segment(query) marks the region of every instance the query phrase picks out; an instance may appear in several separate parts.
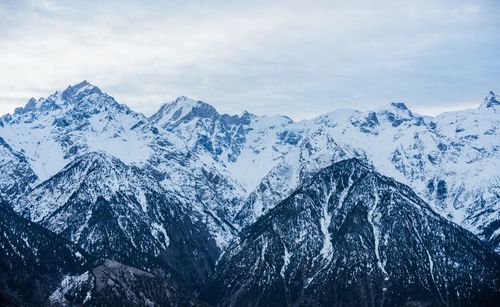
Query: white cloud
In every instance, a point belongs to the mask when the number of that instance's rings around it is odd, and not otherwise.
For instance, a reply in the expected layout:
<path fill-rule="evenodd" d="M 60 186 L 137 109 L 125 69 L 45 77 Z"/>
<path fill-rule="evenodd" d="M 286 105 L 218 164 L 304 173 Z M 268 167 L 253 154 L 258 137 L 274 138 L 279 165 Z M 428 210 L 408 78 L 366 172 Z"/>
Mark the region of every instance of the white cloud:
<path fill-rule="evenodd" d="M 453 107 L 456 101 L 479 101 L 484 94 L 500 84 L 498 50 L 500 46 L 499 5 L 492 1 L 285 1 L 279 3 L 231 1 L 164 2 L 156 1 L 132 2 L 62 1 L 5 1 L 0 7 L 0 113 L 11 111 L 16 105 L 32 96 L 44 96 L 71 83 L 86 79 L 101 87 L 119 100 L 142 112 L 153 113 L 162 102 L 185 94 L 210 102 L 223 111 L 239 113 L 244 109 L 258 113 L 285 113 L 300 118 L 342 107 L 373 108 L 393 100 L 404 100 L 420 110 L 429 110 L 437 104 L 444 110 Z"/>

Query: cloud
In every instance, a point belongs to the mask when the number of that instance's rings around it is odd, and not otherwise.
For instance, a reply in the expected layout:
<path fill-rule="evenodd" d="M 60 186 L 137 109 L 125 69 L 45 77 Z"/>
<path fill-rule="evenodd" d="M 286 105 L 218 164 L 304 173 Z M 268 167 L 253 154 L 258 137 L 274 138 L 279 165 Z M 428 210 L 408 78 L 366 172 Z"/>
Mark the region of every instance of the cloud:
<path fill-rule="evenodd" d="M 416 109 L 425 111 L 454 109 L 455 105 L 480 100 L 484 93 L 500 85 L 500 60 L 496 54 L 500 47 L 499 6 L 495 1 L 313 1 L 191 1 L 187 4 L 180 1 L 107 1 L 105 5 L 97 1 L 5 1 L 0 6 L 0 113 L 8 112 L 31 96 L 44 96 L 71 83 L 86 79 L 101 87 L 122 102 L 130 105 L 136 110 L 150 114 L 163 102 L 184 95 L 208 101 L 224 112 L 237 113 L 246 110 L 262 114 L 286 113 L 295 118 L 303 118 L 342 107 L 371 109 L 394 100 L 403 100 Z"/>

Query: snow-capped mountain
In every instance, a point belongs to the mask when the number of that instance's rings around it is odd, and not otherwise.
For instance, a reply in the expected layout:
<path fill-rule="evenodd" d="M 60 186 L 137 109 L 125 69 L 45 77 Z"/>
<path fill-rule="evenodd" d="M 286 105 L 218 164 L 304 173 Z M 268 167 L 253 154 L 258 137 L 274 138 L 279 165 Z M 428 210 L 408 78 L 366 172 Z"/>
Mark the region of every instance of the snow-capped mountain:
<path fill-rule="evenodd" d="M 335 164 L 320 171 L 283 201 L 242 231 L 240 239 L 229 248 L 219 262 L 212 284 L 206 290 L 206 298 L 211 302 L 223 306 L 329 306 L 334 302 L 339 306 L 363 306 L 444 305 L 451 306 L 493 304 L 499 297 L 500 258 L 472 234 L 438 215 L 408 187 L 378 173 L 358 159 L 349 159 Z"/>
<path fill-rule="evenodd" d="M 134 112 L 124 105 L 118 103 L 110 96 L 85 81 L 57 92 L 47 98 L 31 99 L 24 108 L 17 108 L 13 115 L 2 116 L 4 125 L 0 129 L 0 135 L 12 150 L 23 154 L 37 178 L 33 186 L 50 179 L 59 172 L 69 163 L 81 156 L 93 152 L 103 152 L 116 158 L 128 165 L 134 165 L 146 171 L 158 180 L 164 190 L 175 194 L 194 209 L 198 219 L 204 221 L 220 249 L 226 246 L 235 233 L 229 217 L 239 203 L 240 187 L 225 174 L 220 172 L 226 171 L 211 161 L 205 162 L 203 158 L 189 151 L 184 141 L 172 134 L 156 127 L 144 115 Z"/>
<path fill-rule="evenodd" d="M 111 97 L 103 93 L 96 87 L 85 81 L 57 92 L 47 98 L 30 99 L 25 107 L 17 108 L 13 115 L 3 116 L 5 124 L 2 130 L 2 137 L 13 147 L 22 151 L 30 161 L 32 167 L 41 182 L 54 175 L 76 156 L 91 151 L 106 151 L 127 163 L 147 161 L 151 149 L 145 145 L 151 136 L 138 129 L 130 129 L 135 125 L 140 123 L 141 115 L 133 112 L 124 105 L 120 105 Z"/>
<path fill-rule="evenodd" d="M 500 160 L 498 153 L 500 143 L 495 131 L 500 122 L 500 118 L 495 107 L 441 114 L 435 118 L 423 117 L 413 114 L 403 104 L 394 104 L 376 112 L 340 111 L 321 116 L 311 121 L 298 123 L 291 127 L 291 131 L 307 130 L 302 141 L 291 151 L 298 151 L 291 163 L 286 159 L 278 164 L 265 178 L 265 187 L 259 186 L 254 197 L 257 201 L 261 199 L 261 206 L 268 209 L 276 204 L 275 200 L 260 196 L 259 191 L 276 190 L 278 186 L 296 187 L 302 180 L 301 174 L 307 175 L 340 159 L 352 156 L 365 157 L 375 165 L 378 170 L 411 186 L 441 214 L 478 234 L 486 241 L 498 248 L 499 196 L 499 176 L 496 170 Z M 348 144 L 346 152 L 356 154 L 330 159 L 332 148 L 336 148 L 340 144 Z M 302 164 L 299 158 L 312 154 L 317 157 Z M 279 176 L 279 182 L 267 179 Z M 325 143 L 325 133 L 329 139 L 329 143 Z M 283 174 L 282 169 L 290 170 Z"/>
<path fill-rule="evenodd" d="M 211 106 L 203 102 L 194 100 L 184 97 L 180 97 L 173 102 L 163 105 L 157 113 L 153 115 L 150 119 L 164 129 L 178 136 L 186 142 L 190 150 L 226 169 L 230 177 L 235 179 L 244 189 L 243 194 L 248 194 L 267 173 L 275 161 L 283 156 L 287 152 L 288 148 L 277 143 L 275 135 L 284 129 L 281 128 L 293 123 L 290 118 L 283 116 L 257 116 L 245 111 L 241 116 L 235 115 L 220 114 Z"/>
<path fill-rule="evenodd" d="M 210 154 L 213 159 L 222 163 L 235 160 L 240 153 L 240 147 L 245 141 L 245 136 L 248 132 L 250 120 L 256 116 L 245 111 L 241 117 L 237 115 L 231 116 L 226 114 L 221 115 L 210 105 L 200 101 L 195 101 L 184 96 L 178 98 L 173 102 L 168 104 L 164 104 L 157 113 L 149 118 L 152 122 L 169 131 L 173 131 L 183 139 L 187 141 L 189 148 L 197 153 Z"/>
<path fill-rule="evenodd" d="M 102 258 L 109 258 L 144 269 L 160 268 L 174 281 L 181 285 L 191 285 L 203 282 L 214 267 L 219 251 L 205 224 L 198 222 L 192 209 L 184 206 L 178 198 L 166 192 L 156 179 L 136 167 L 126 165 L 118 159 L 103 153 L 88 153 L 77 158 L 56 175 L 21 197 L 14 207 L 17 212 L 52 231 L 61 235 L 82 247 L 89 253 Z"/>
<path fill-rule="evenodd" d="M 376 111 L 338 110 L 310 120 L 295 122 L 286 117 L 246 116 L 246 120 L 231 128 L 223 128 L 222 119 L 229 116 L 219 114 L 212 108 L 203 103 L 183 98 L 165 106 L 152 118 L 167 130 L 187 141 L 201 156 L 204 150 L 207 157 L 213 157 L 213 148 L 222 148 L 214 159 L 226 168 L 232 178 L 245 188 L 245 200 L 234 220 L 236 226 L 249 225 L 287 196 L 302 182 L 321 169 L 337 161 L 352 157 L 363 158 L 373 163 L 379 171 L 409 185 L 442 215 L 474 232 L 498 250 L 500 242 L 500 189 L 500 179 L 497 171 L 500 159 L 499 152 L 500 143 L 497 128 L 500 124 L 498 96 L 491 92 L 478 109 L 446 113 L 433 117 L 421 116 L 413 113 L 402 103 L 393 103 Z M 219 136 L 227 131 L 239 131 L 232 144 Z M 209 111 L 210 116 L 199 116 L 202 112 L 194 112 L 198 106 Z"/>
<path fill-rule="evenodd" d="M 490 92 L 479 108 L 427 117 L 414 114 L 403 103 L 394 103 L 374 111 L 339 110 L 297 123 L 285 116 L 259 116 L 246 112 L 239 115 L 220 114 L 209 104 L 183 97 L 164 105 L 150 118 L 127 107 L 85 80 L 45 98 L 32 99 L 23 107 L 0 118 L 0 210 L 6 210 L 6 219 L 44 232 L 47 243 L 60 242 L 62 257 L 70 256 L 67 251 L 80 250 L 85 266 L 75 263 L 71 271 L 62 263 L 54 263 L 55 275 L 46 275 L 49 282 L 37 295 L 23 289 L 18 300 L 0 281 L 0 290 L 11 302 L 31 302 L 36 296 L 53 305 L 204 305 L 197 295 L 209 284 L 212 292 L 204 292 L 203 299 L 223 305 L 319 305 L 335 300 L 347 304 L 371 302 L 398 305 L 407 302 L 472 305 L 497 294 L 498 256 L 457 223 L 500 252 L 500 179 L 497 171 L 499 162 L 499 97 Z M 5 229 L 2 248 L 8 251 L 6 269 L 15 270 L 9 263 L 24 265 L 22 271 L 37 272 L 37 244 L 30 252 L 22 231 L 11 234 Z M 13 287 L 24 287 L 23 277 Z M 4 227 L 18 229 L 12 222 Z"/>

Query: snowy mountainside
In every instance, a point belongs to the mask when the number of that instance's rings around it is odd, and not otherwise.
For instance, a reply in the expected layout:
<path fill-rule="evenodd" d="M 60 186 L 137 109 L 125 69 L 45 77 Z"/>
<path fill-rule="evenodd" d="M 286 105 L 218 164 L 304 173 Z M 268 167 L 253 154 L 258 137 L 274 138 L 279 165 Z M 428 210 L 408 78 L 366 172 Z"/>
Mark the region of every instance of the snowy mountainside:
<path fill-rule="evenodd" d="M 128 166 L 115 157 L 102 153 L 88 153 L 76 159 L 65 167 L 62 171 L 20 198 L 14 207 L 20 214 L 79 245 L 89 253 L 102 258 L 108 258 L 143 269 L 155 269 L 160 268 L 171 277 L 173 283 L 181 286 L 197 284 L 203 281 L 213 269 L 219 250 L 206 225 L 196 220 L 196 215 L 175 196 L 164 191 L 157 180 L 137 167 Z"/>
<path fill-rule="evenodd" d="M 37 177 L 27 160 L 23 154 L 14 150 L 10 145 L 6 143 L 4 139 L 0 137 L 0 199 L 4 199 L 7 203 L 14 203 L 20 195 L 22 195 L 30 190 L 32 185 L 37 181 Z"/>
<path fill-rule="evenodd" d="M 140 141 L 145 138 L 141 132 L 130 128 L 141 121 L 141 115 L 133 112 L 127 106 L 119 104 L 111 97 L 101 91 L 96 87 L 85 81 L 62 91 L 58 91 L 47 98 L 30 99 L 25 107 L 17 108 L 13 115 L 4 116 L 5 125 L 0 133 L 11 146 L 24 152 L 38 177 L 41 182 L 54 175 L 76 156 L 86 152 L 103 150 L 109 152 L 127 163 L 146 161 L 151 150 Z"/>
<path fill-rule="evenodd" d="M 86 81 L 50 95 L 47 99 L 30 100 L 24 108 L 17 109 L 13 115 L 3 116 L 0 135 L 13 151 L 23 155 L 36 176 L 36 185 L 49 178 L 78 156 L 93 151 L 104 151 L 127 163 L 146 169 L 160 179 L 163 188 L 178 195 L 194 207 L 199 219 L 204 220 L 220 248 L 224 248 L 235 234 L 235 229 L 248 224 L 275 205 L 312 174 L 332 163 L 351 157 L 365 158 L 383 173 L 409 185 L 442 215 L 474 232 L 497 249 L 500 243 L 499 177 L 497 173 L 499 141 L 497 135 L 499 98 L 493 93 L 489 94 L 478 109 L 445 113 L 433 118 L 415 115 L 403 103 L 394 103 L 374 111 L 340 110 L 325 114 L 311 120 L 295 122 L 284 116 L 258 116 L 245 112 L 241 116 L 220 114 L 211 105 L 184 97 L 162 106 L 156 114 L 149 118 L 134 112 Z M 32 186 L 33 176 L 26 175 Z M 8 180 L 2 180 L 3 184 L 8 185 Z"/>
<path fill-rule="evenodd" d="M 324 131 L 339 144 L 349 144 L 354 150 L 344 158 L 354 156 L 365 157 L 381 172 L 411 186 L 420 195 L 432 205 L 434 209 L 449 219 L 471 230 L 493 246 L 498 248 L 499 240 L 500 198 L 498 166 L 500 162 L 499 150 L 500 142 L 495 132 L 500 123 L 500 118 L 496 106 L 443 114 L 434 118 L 424 117 L 413 114 L 403 104 L 393 104 L 376 112 L 340 111 L 321 116 L 304 124 L 316 126 L 312 131 Z M 330 146 L 308 146 L 316 143 L 309 141 L 307 145 L 300 145 L 295 148 L 301 154 L 309 152 L 313 148 L 326 157 L 330 156 Z M 313 167 L 314 163 L 318 163 L 317 168 L 328 166 L 328 159 L 317 159 L 304 166 L 300 163 L 281 162 L 280 168 Z M 281 183 L 270 182 L 263 190 L 274 189 L 275 185 L 296 186 L 297 179 L 280 176 Z M 311 132 L 308 136 L 314 139 L 317 133 Z M 273 176 L 273 170 L 265 179 Z M 331 163 L 339 160 L 331 159 Z"/>
<path fill-rule="evenodd" d="M 240 202 L 242 188 L 226 174 L 226 170 L 212 160 L 206 160 L 190 151 L 183 140 L 151 123 L 144 115 L 137 113 L 122 105 L 93 85 L 85 81 L 57 92 L 47 98 L 31 99 L 24 108 L 19 108 L 11 115 L 2 116 L 3 127 L 0 127 L 0 135 L 13 150 L 23 154 L 37 178 L 36 184 L 40 184 L 58 173 L 65 166 L 82 155 L 93 152 L 104 152 L 117 158 L 129 165 L 133 165 L 146 170 L 159 180 L 164 190 L 178 195 L 184 202 L 193 206 L 198 219 L 205 222 L 220 248 L 226 246 L 235 233 L 230 221 Z"/>
<path fill-rule="evenodd" d="M 239 240 L 234 242 L 218 263 L 215 275 L 204 296 L 209 302 L 223 306 L 331 306 L 332 302 L 340 306 L 382 305 L 387 306 L 426 305 L 469 306 L 493 304 L 499 299 L 500 258 L 472 234 L 438 215 L 408 187 L 380 174 L 359 159 L 349 159 L 337 163 L 320 171 L 283 201 L 242 231 Z"/>
<path fill-rule="evenodd" d="M 167 117 L 160 111 L 153 118 L 169 131 L 190 142 L 190 148 L 195 148 L 200 155 L 209 148 L 239 148 L 228 154 L 221 154 L 213 158 L 227 170 L 232 179 L 245 188 L 245 197 L 240 210 L 235 216 L 235 224 L 239 227 L 249 224 L 283 199 L 302 182 L 319 170 L 333 163 L 347 158 L 358 157 L 368 160 L 381 172 L 411 186 L 420 195 L 440 214 L 472 231 L 496 248 L 500 248 L 500 191 L 498 169 L 500 144 L 497 129 L 500 123 L 498 97 L 491 91 L 479 108 L 441 114 L 435 117 L 421 116 L 412 112 L 402 103 L 394 103 L 374 111 L 340 110 L 325 114 L 311 120 L 295 122 L 286 117 L 250 116 L 243 126 L 234 142 L 221 145 L 217 135 L 229 129 L 213 129 L 220 126 L 221 118 L 229 115 L 221 115 L 204 103 L 183 98 L 162 107 L 169 110 Z M 193 112 L 200 104 L 211 116 L 198 116 L 201 112 Z M 203 140 L 210 146 L 194 146 Z"/>
<path fill-rule="evenodd" d="M 201 101 L 196 101 L 186 97 L 179 97 L 175 101 L 163 105 L 150 119 L 154 123 L 185 140 L 189 149 L 206 158 L 213 161 L 229 172 L 228 176 L 233 177 L 240 183 L 245 190 L 244 193 L 253 188 L 269 170 L 274 160 L 282 157 L 286 151 L 281 153 L 274 138 L 270 139 L 266 136 L 281 132 L 281 128 L 293 122 L 286 116 L 257 116 L 245 111 L 241 116 L 235 115 L 220 114 L 210 105 Z"/>
<path fill-rule="evenodd" d="M 171 103 L 163 104 L 159 111 L 150 117 L 151 121 L 168 131 L 174 131 L 183 139 L 187 141 L 188 146 L 192 151 L 200 153 L 208 153 L 215 160 L 223 162 L 232 161 L 239 155 L 239 147 L 245 141 L 245 137 L 251 118 L 255 117 L 254 115 L 246 112 L 241 116 L 220 115 L 211 105 L 182 96 Z"/>

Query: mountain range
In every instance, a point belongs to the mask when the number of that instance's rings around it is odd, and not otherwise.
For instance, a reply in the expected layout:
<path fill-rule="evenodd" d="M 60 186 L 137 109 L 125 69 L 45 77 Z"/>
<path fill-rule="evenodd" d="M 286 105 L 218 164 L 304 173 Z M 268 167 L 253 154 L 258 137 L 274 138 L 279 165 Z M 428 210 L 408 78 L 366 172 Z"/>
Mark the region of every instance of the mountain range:
<path fill-rule="evenodd" d="M 182 96 L 161 106 L 151 117 L 135 112 L 85 80 L 42 99 L 30 99 L 25 106 L 0 117 L 0 195 L 2 271 L 0 282 L 0 301 L 7 305 L 136 305 L 301 306 L 418 305 L 469 306 L 495 304 L 500 298 L 500 198 L 499 153 L 500 98 L 491 91 L 477 109 L 444 113 L 434 117 L 416 115 L 402 103 L 393 103 L 374 111 L 340 110 L 297 122 L 285 116 L 259 116 L 245 111 L 240 115 L 221 114 L 209 104 Z M 37 288 L 29 288 L 28 280 L 38 280 Z"/>

